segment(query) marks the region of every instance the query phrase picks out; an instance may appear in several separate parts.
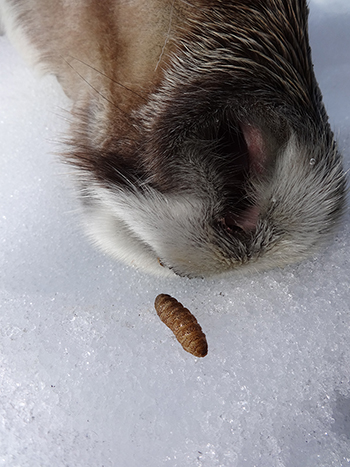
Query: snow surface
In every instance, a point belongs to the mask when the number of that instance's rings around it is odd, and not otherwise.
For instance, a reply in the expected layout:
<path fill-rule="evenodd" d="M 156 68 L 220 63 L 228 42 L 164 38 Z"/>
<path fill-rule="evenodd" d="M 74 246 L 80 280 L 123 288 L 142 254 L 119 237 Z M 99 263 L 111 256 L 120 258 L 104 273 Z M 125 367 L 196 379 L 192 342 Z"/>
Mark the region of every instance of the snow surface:
<path fill-rule="evenodd" d="M 319 255 L 302 264 L 260 274 L 216 280 L 156 279 L 115 262 L 94 249 L 81 234 L 69 170 L 52 153 L 59 150 L 59 140 L 67 125 L 69 103 L 53 78 L 35 79 L 5 38 L 0 40 L 0 243 L 0 465 L 8 467 L 108 467 L 203 467 L 338 467 L 350 465 L 350 220 L 348 212 L 334 240 Z M 310 33 L 316 72 L 332 124 L 345 158 L 345 166 L 350 167 L 349 133 L 350 125 L 350 1 L 313 0 L 311 4 Z M 197 317 L 208 339 L 209 351 L 207 358 L 198 359 L 185 352 L 154 312 L 153 301 L 157 293 L 170 293 L 188 306 Z"/>

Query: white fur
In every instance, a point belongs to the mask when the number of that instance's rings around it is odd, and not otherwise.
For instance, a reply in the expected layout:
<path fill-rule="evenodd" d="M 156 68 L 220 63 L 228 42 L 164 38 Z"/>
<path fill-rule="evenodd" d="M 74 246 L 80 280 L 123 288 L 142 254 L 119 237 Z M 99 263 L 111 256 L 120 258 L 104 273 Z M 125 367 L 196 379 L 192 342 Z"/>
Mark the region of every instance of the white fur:
<path fill-rule="evenodd" d="M 113 192 L 97 185 L 89 186 L 90 193 L 88 206 L 84 211 L 84 223 L 87 229 L 88 233 L 101 248 L 115 257 L 141 268 L 160 275 L 174 275 L 169 269 L 160 265 L 160 261 L 178 264 L 191 261 L 191 254 L 188 247 L 200 233 L 197 227 L 204 221 L 206 208 L 200 200 L 190 200 L 181 196 L 165 196 L 153 190 L 148 190 L 146 198 L 136 193 L 127 193 L 120 191 Z"/>
<path fill-rule="evenodd" d="M 1 32 L 6 34 L 13 45 L 26 62 L 29 67 L 33 68 L 38 75 L 41 75 L 46 72 L 45 67 L 40 62 L 40 53 L 30 42 L 23 27 L 18 20 L 21 10 L 18 5 L 11 5 L 11 2 L 7 0 L 0 0 L 0 28 Z"/>

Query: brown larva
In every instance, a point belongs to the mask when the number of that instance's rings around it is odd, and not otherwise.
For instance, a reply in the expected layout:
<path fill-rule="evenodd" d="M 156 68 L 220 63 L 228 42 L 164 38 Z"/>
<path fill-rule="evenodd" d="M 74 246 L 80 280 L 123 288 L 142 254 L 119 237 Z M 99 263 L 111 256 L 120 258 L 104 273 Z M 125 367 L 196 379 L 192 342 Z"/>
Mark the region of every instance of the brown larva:
<path fill-rule="evenodd" d="M 206 337 L 196 319 L 188 309 L 186 308 L 174 298 L 167 294 L 159 294 L 155 300 L 155 308 L 159 317 L 173 332 L 175 336 L 185 350 L 197 357 L 203 357 L 207 355 L 208 347 Z"/>

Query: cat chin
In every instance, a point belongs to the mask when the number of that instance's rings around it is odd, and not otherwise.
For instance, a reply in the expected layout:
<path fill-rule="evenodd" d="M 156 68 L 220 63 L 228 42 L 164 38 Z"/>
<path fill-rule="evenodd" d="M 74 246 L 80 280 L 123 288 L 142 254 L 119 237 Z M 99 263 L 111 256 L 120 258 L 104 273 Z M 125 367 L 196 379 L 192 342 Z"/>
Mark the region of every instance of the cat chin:
<path fill-rule="evenodd" d="M 327 164 L 315 171 L 307 158 L 307 149 L 300 147 L 293 135 L 276 162 L 273 175 L 268 184 L 258 180 L 254 189 L 259 203 L 241 215 L 241 223 L 235 218 L 236 231 L 229 225 L 211 221 L 214 217 L 213 208 L 218 201 L 205 196 L 194 187 L 191 194 L 172 193 L 163 194 L 149 186 L 125 190 L 110 181 L 105 184 L 93 181 L 84 183 L 87 188 L 81 191 L 84 223 L 87 233 L 103 251 L 135 267 L 160 276 L 208 277 L 214 275 L 227 275 L 238 269 L 257 271 L 301 261 L 314 253 L 330 234 L 330 213 L 338 209 L 342 193 L 337 194 L 337 185 L 333 181 L 340 173 L 337 166 L 329 173 Z M 334 185 L 334 190 L 331 194 L 322 187 Z M 319 235 L 315 237 L 315 228 Z"/>

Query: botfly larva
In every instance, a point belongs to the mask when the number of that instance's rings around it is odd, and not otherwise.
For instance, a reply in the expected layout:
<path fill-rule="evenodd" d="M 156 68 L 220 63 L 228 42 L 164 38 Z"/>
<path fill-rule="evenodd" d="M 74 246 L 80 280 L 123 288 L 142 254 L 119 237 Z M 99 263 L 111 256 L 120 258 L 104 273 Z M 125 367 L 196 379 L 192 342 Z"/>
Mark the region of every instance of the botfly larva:
<path fill-rule="evenodd" d="M 208 347 L 206 337 L 196 319 L 191 312 L 174 298 L 167 294 L 161 294 L 156 297 L 155 304 L 155 308 L 159 317 L 173 332 L 175 336 L 185 350 L 197 357 L 203 357 L 207 355 Z"/>

